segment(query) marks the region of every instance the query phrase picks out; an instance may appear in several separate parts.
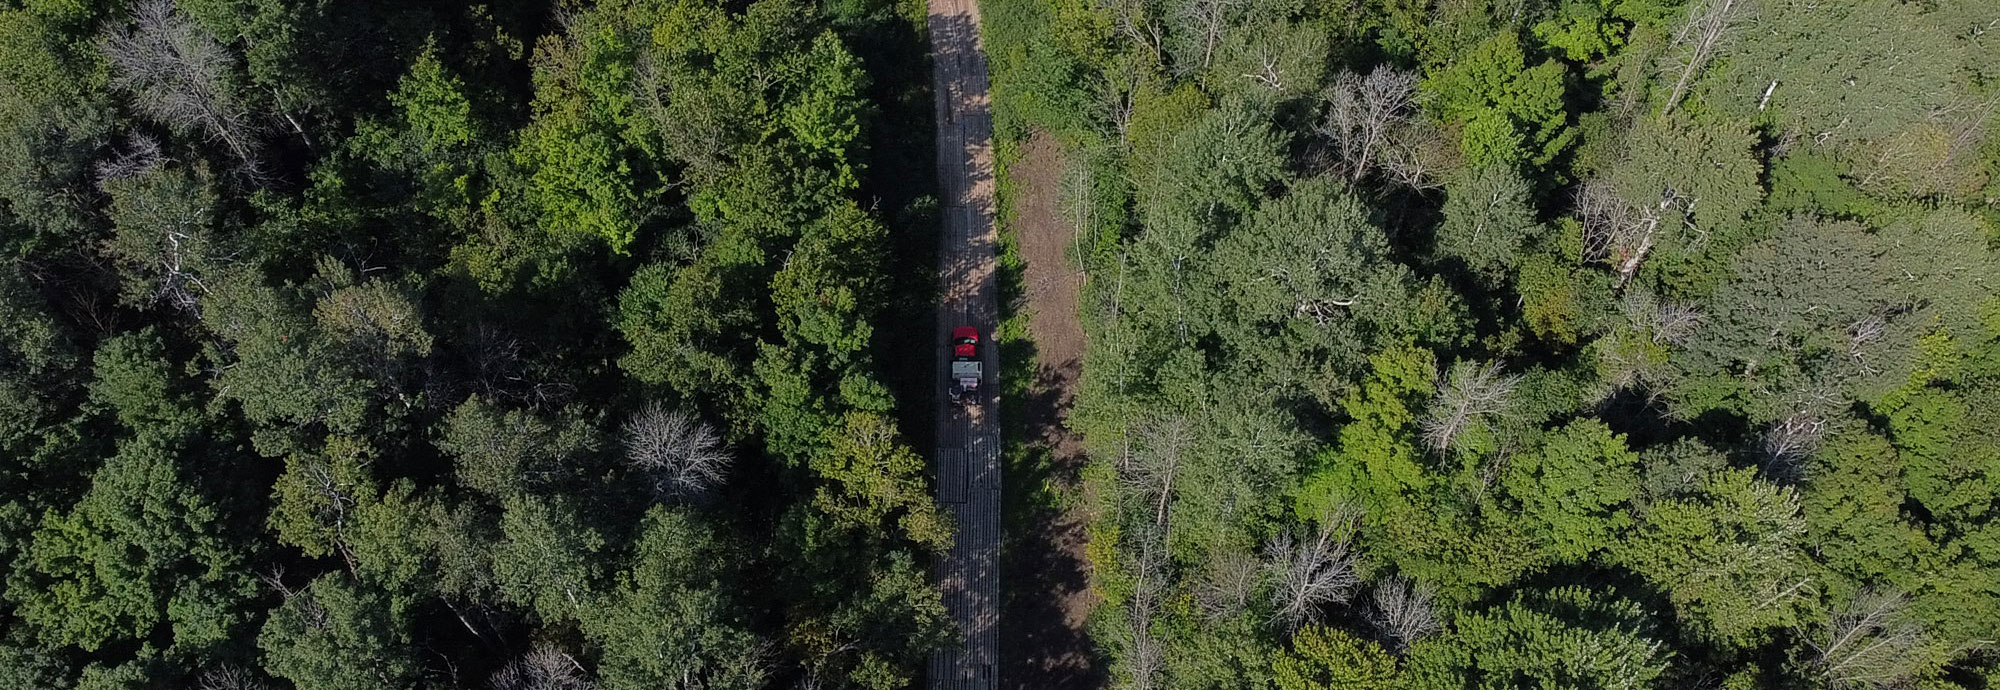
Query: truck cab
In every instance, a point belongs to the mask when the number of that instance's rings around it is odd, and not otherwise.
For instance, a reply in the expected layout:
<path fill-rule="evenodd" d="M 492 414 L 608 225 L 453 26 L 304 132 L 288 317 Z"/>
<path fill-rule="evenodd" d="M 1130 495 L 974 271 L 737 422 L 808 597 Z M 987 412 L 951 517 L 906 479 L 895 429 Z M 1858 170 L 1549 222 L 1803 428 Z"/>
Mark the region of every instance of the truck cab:
<path fill-rule="evenodd" d="M 952 357 L 950 363 L 951 381 L 949 391 L 951 397 L 955 402 L 968 403 L 977 401 L 983 374 L 979 350 L 980 336 L 978 329 L 972 326 L 959 326 L 953 329 L 951 336 Z"/>

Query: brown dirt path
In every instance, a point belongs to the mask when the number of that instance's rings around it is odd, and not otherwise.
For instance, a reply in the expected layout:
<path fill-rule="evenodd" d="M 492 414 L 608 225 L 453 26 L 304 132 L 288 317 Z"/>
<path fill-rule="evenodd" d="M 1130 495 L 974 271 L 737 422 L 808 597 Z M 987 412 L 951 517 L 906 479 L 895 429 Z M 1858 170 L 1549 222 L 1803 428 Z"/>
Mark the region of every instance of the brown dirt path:
<path fill-rule="evenodd" d="M 1085 459 L 1080 439 L 1066 427 L 1084 351 L 1085 336 L 1077 313 L 1084 277 L 1069 257 L 1077 236 L 1059 207 L 1065 162 L 1059 141 L 1039 132 L 1021 146 L 1018 157 L 1006 167 L 1010 229 L 1024 263 L 1015 311 L 1026 314 L 1030 341 L 1007 352 L 1032 353 L 1033 378 L 1019 403 L 1009 405 L 1019 416 L 1025 448 L 1009 451 L 1008 482 L 1012 496 L 1007 508 L 1022 511 L 1006 522 L 1020 533 L 1007 534 L 1002 555 L 1003 580 L 1002 615 L 1008 622 L 1001 634 L 1002 687 L 1026 690 L 1082 690 L 1104 686 L 1103 675 L 1084 628 L 1096 600 L 1085 555 L 1087 517 L 1079 513 L 1079 475 Z"/>

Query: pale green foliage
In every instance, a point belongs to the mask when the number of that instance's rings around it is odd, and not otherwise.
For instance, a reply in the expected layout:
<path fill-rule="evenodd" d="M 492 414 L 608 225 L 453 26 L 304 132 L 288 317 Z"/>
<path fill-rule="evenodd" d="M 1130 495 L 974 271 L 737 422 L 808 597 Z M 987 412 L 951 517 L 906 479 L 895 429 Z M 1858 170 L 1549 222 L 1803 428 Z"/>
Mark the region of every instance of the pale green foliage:
<path fill-rule="evenodd" d="M 1280 652 L 1273 660 L 1273 670 L 1277 687 L 1281 690 L 1373 690 L 1391 685 L 1396 678 L 1396 660 L 1373 642 L 1360 639 L 1345 631 L 1314 626 L 1303 629 L 1291 639 L 1292 650 Z"/>
<path fill-rule="evenodd" d="M 1403 331 L 1415 284 L 1407 268 L 1391 260 L 1385 235 L 1367 220 L 1360 202 L 1329 179 L 1321 178 L 1294 185 L 1283 198 L 1267 202 L 1215 244 L 1211 268 L 1226 300 L 1222 309 L 1237 330 L 1228 334 L 1236 341 L 1249 341 L 1265 333 L 1284 333 L 1278 342 L 1258 346 L 1254 352 L 1296 352 L 1302 349 L 1352 363 L 1351 351 L 1375 349 Z"/>
<path fill-rule="evenodd" d="M 833 209 L 805 232 L 784 265 L 772 278 L 772 297 L 783 331 L 798 344 L 808 344 L 825 350 L 835 367 L 847 364 L 862 353 L 872 339 L 874 332 L 866 317 L 877 310 L 884 297 L 879 277 L 886 233 L 884 227 L 852 206 L 844 205 Z"/>
<path fill-rule="evenodd" d="M 578 472 L 579 457 L 598 444 L 591 429 L 581 420 L 570 416 L 554 424 L 522 410 L 507 410 L 476 396 L 455 409 L 445 420 L 438 447 L 455 458 L 457 482 L 462 486 L 498 499 L 515 497 L 536 488 L 547 487 Z"/>
<path fill-rule="evenodd" d="M 230 612 L 237 600 L 248 596 L 253 585 L 242 568 L 243 553 L 214 530 L 221 514 L 181 476 L 174 440 L 145 435 L 124 443 L 96 474 L 90 491 L 71 511 L 47 515 L 10 577 L 7 593 L 17 603 L 16 613 L 48 642 L 95 650 L 112 641 L 141 639 L 153 635 L 157 626 L 170 625 L 174 642 L 189 652 L 226 641 L 242 621 Z"/>
<path fill-rule="evenodd" d="M 501 593 L 515 603 L 530 608 L 546 620 L 571 620 L 578 617 L 599 585 L 603 574 L 596 554 L 605 548 L 605 537 L 587 522 L 575 502 L 569 499 L 527 497 L 507 502 L 500 522 L 504 537 L 493 553 L 494 577 Z"/>
<path fill-rule="evenodd" d="M 1785 221 L 1771 238 L 1738 253 L 1736 277 L 1718 290 L 1706 322 L 1676 361 L 1697 386 L 1685 386 L 1683 401 L 1693 411 L 1720 405 L 1739 406 L 1760 422 L 1809 408 L 1808 402 L 1831 394 L 1870 400 L 1909 378 L 1918 357 L 1917 338 L 1938 328 L 1954 334 L 1972 331 L 1977 305 L 1992 294 L 1993 287 L 1966 277 L 1992 272 L 1992 258 L 1981 246 L 1980 223 L 1956 211 L 1942 211 L 1873 231 L 1851 222 L 1827 222 L 1796 218 Z"/>
<path fill-rule="evenodd" d="M 1287 137 L 1270 126 L 1262 112 L 1249 105 L 1227 102 L 1220 107 L 1203 112 L 1185 129 L 1180 131 L 1156 169 L 1146 172 L 1157 177 L 1143 190 L 1142 203 L 1150 234 L 1167 233 L 1164 242 L 1177 248 L 1199 243 L 1237 218 L 1248 214 L 1270 185 L 1284 178 L 1282 151 Z"/>
<path fill-rule="evenodd" d="M 937 550 L 950 544 L 950 527 L 925 491 L 919 478 L 925 463 L 896 435 L 894 427 L 885 417 L 855 412 L 847 416 L 838 428 L 830 430 L 826 449 L 812 457 L 812 468 L 831 483 L 822 486 L 814 497 L 814 505 L 831 518 L 839 529 L 878 534 L 892 523 L 908 540 Z"/>
<path fill-rule="evenodd" d="M 843 48 L 839 40 L 829 32 L 814 38 L 809 49 L 797 55 L 794 69 L 802 73 L 803 89 L 788 103 L 779 118 L 802 147 L 830 162 L 836 172 L 835 183 L 842 187 L 850 187 L 856 184 L 855 173 L 850 162 L 856 158 L 861 144 L 860 110 L 865 102 L 859 95 L 866 86 L 866 76 L 858 59 Z"/>
<path fill-rule="evenodd" d="M 370 469 L 376 453 L 363 442 L 352 437 L 328 438 L 323 449 L 295 452 L 285 458 L 285 469 L 274 488 L 275 505 L 268 519 L 280 542 L 299 548 L 311 556 L 324 556 L 346 551 L 357 505 L 374 499 L 379 487 Z"/>
<path fill-rule="evenodd" d="M 434 44 L 427 46 L 401 80 L 397 90 L 389 95 L 390 102 L 401 110 L 404 123 L 426 155 L 438 156 L 472 145 L 480 134 L 463 81 L 440 61 L 436 48 Z"/>
<path fill-rule="evenodd" d="M 1928 121 L 1934 113 L 1950 112 L 1954 100 L 1964 93 L 1960 73 L 1964 60 L 1963 44 L 1924 7 L 1885 0 L 1859 0 L 1828 5 L 1804 0 L 1775 0 L 1753 4 L 1746 30 L 1758 39 L 1739 41 L 1722 74 L 1713 82 L 1708 98 L 1736 113 L 1756 113 L 1768 87 L 1772 93 L 1765 107 L 1777 113 L 1785 130 L 1821 145 L 1848 150 L 1887 138 L 1902 129 Z"/>
<path fill-rule="evenodd" d="M 1471 167 L 1498 165 L 1538 167 L 1549 163 L 1572 143 L 1574 135 L 1564 103 L 1566 71 L 1562 64 L 1551 59 L 1530 67 L 1516 34 L 1505 29 L 1455 60 L 1449 69 L 1424 79 L 1423 89 L 1434 96 L 1433 110 L 1442 121 L 1461 127 L 1460 149 Z"/>
<path fill-rule="evenodd" d="M 1802 545 L 1807 526 L 1795 492 L 1758 480 L 1750 470 L 1737 469 L 1716 474 L 1703 483 L 1699 493 L 1651 504 L 1634 536 L 1613 549 L 1614 558 L 1668 592 L 1682 620 L 1716 643 L 1750 647 L 1764 632 L 1793 625 L 1801 621 L 1816 589 L 1806 567 Z"/>
<path fill-rule="evenodd" d="M 1632 524 L 1628 503 L 1637 495 L 1639 457 L 1627 447 L 1623 437 L 1610 432 L 1601 422 L 1588 420 L 1571 423 L 1545 437 L 1538 450 L 1513 457 L 1499 483 L 1520 508 L 1519 519 L 1555 562 L 1577 562 L 1610 545 L 1615 537 Z"/>
<path fill-rule="evenodd" d="M 1669 206 L 1685 215 L 1694 235 L 1662 249 L 1663 254 L 1686 245 L 1697 245 L 1711 233 L 1742 221 L 1763 200 L 1759 177 L 1763 167 L 1752 150 L 1758 143 L 1753 130 L 1733 122 L 1691 118 L 1681 113 L 1660 118 L 1647 118 L 1636 125 L 1629 141 L 1626 160 L 1614 166 L 1608 174 L 1624 198 L 1636 206 L 1658 205 L 1671 199 Z M 1669 219 L 1663 229 L 1670 234 L 1681 233 Z"/>

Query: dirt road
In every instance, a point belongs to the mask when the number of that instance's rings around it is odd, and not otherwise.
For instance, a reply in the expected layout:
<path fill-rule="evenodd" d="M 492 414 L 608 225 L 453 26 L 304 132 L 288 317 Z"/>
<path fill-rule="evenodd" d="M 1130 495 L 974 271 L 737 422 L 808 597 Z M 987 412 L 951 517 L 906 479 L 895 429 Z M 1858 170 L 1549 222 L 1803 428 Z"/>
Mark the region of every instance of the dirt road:
<path fill-rule="evenodd" d="M 991 345 L 998 315 L 996 275 L 992 138 L 986 61 L 980 48 L 977 0 L 929 0 L 929 18 L 936 106 L 938 169 L 945 216 L 940 261 L 942 295 L 936 327 L 938 425 L 936 459 L 939 500 L 956 521 L 955 545 L 937 564 L 946 607 L 964 632 L 964 644 L 935 651 L 928 668 L 931 689 L 991 690 L 997 687 L 998 563 L 1000 536 L 1000 441 L 994 373 L 998 371 L 997 348 Z M 960 325 L 976 326 L 984 339 L 985 396 L 971 405 L 949 403 L 947 343 L 950 329 Z"/>

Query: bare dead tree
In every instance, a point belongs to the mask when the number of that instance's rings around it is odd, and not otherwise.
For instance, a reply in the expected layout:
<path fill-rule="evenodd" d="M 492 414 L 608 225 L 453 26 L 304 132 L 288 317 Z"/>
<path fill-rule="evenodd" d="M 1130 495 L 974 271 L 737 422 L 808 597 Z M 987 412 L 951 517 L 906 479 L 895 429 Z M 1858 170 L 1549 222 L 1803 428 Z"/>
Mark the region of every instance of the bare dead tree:
<path fill-rule="evenodd" d="M 1635 275 L 1640 265 L 1656 243 L 1663 219 L 1673 210 L 1686 208 L 1688 202 L 1669 189 L 1656 205 L 1634 204 L 1622 198 L 1610 183 L 1593 179 L 1580 185 L 1576 193 L 1575 211 L 1582 224 L 1584 252 L 1587 259 L 1610 262 L 1619 277 L 1616 284 L 1622 289 Z"/>
<path fill-rule="evenodd" d="M 1206 69 L 1212 65 L 1216 50 L 1224 41 L 1237 7 L 1243 4 L 1244 0 L 1179 0 L 1174 7 L 1174 20 L 1186 28 L 1181 33 L 1189 36 L 1199 57 L 1197 68 Z M 1185 65 L 1181 71 L 1191 71 Z"/>
<path fill-rule="evenodd" d="M 226 665 L 202 673 L 193 686 L 193 690 L 268 690 L 271 686 L 257 674 L 241 667 L 230 665 Z"/>
<path fill-rule="evenodd" d="M 1185 416 L 1172 415 L 1143 421 L 1135 430 L 1136 442 L 1122 458 L 1119 469 L 1120 482 L 1128 492 L 1152 505 L 1154 526 L 1165 526 L 1177 481 L 1187 453 L 1194 442 L 1191 422 Z"/>
<path fill-rule="evenodd" d="M 1800 410 L 1774 423 L 1766 431 L 1760 444 L 1767 473 L 1780 480 L 1791 482 L 1802 480 L 1803 462 L 1817 447 L 1827 430 L 1827 424 L 1824 418 L 1812 410 Z"/>
<path fill-rule="evenodd" d="M 1708 0 L 1692 6 L 1688 19 L 1676 32 L 1671 43 L 1674 48 L 1683 51 L 1680 72 L 1661 111 L 1663 115 L 1671 112 L 1685 95 L 1689 87 L 1718 53 L 1731 27 L 1735 25 L 1736 13 L 1751 0 Z M 1767 88 L 1765 98 L 1770 96 Z"/>
<path fill-rule="evenodd" d="M 1440 128 L 1422 118 L 1414 118 L 1392 129 L 1389 135 L 1388 146 L 1381 149 L 1379 164 L 1381 173 L 1390 181 L 1414 190 L 1437 189 L 1444 185 L 1440 171 L 1453 169 L 1460 165 L 1461 155 L 1455 142 Z"/>
<path fill-rule="evenodd" d="M 1503 413 L 1520 378 L 1504 374 L 1498 362 L 1480 363 L 1469 361 L 1461 361 L 1454 364 L 1439 386 L 1428 413 L 1421 423 L 1423 438 L 1433 452 L 1442 454 L 1451 449 L 1454 442 L 1469 427 L 1484 418 Z"/>
<path fill-rule="evenodd" d="M 1249 605 L 1260 575 L 1260 564 L 1252 554 L 1233 552 L 1215 557 L 1209 564 L 1195 592 L 1195 601 L 1207 620 L 1218 621 L 1240 613 Z"/>
<path fill-rule="evenodd" d="M 1861 591 L 1835 614 L 1820 636 L 1808 638 L 1823 677 L 1833 688 L 1867 688 L 1884 689 L 1902 686 L 1922 663 L 1921 651 L 1927 642 L 1923 628 L 1904 614 L 1909 599 L 1900 593 L 1880 588 L 1869 588 Z"/>
<path fill-rule="evenodd" d="M 1288 529 L 1267 545 L 1267 566 L 1274 582 L 1272 593 L 1274 620 L 1291 630 L 1320 619 L 1322 605 L 1348 601 L 1362 581 L 1357 569 L 1357 555 L 1352 548 L 1352 540 L 1358 528 L 1359 512 L 1350 508 L 1339 507 L 1322 516 L 1314 530 L 1302 537 Z"/>
<path fill-rule="evenodd" d="M 1661 302 L 1653 312 L 1650 325 L 1651 339 L 1655 344 L 1672 345 L 1682 345 L 1699 329 L 1704 317 L 1697 307 L 1691 304 L 1676 302 Z"/>
<path fill-rule="evenodd" d="M 1440 627 L 1432 602 L 1432 594 L 1427 587 L 1417 584 L 1409 578 L 1399 575 L 1387 579 L 1377 585 L 1367 607 L 1367 618 L 1381 636 L 1387 639 L 1395 651 L 1405 651 L 1412 644 L 1438 631 Z"/>
<path fill-rule="evenodd" d="M 1131 637 L 1131 649 L 1127 659 L 1130 665 L 1131 690 L 1151 690 L 1161 686 L 1160 675 L 1165 667 L 1164 648 L 1152 634 L 1151 625 L 1160 605 L 1160 594 L 1166 586 L 1167 566 L 1160 540 L 1165 530 L 1146 530 L 1134 535 L 1138 546 L 1132 565 L 1135 580 L 1132 594 L 1127 603 L 1127 620 Z"/>
<path fill-rule="evenodd" d="M 258 173 L 256 130 L 248 109 L 239 101 L 230 83 L 236 61 L 227 48 L 188 17 L 175 11 L 173 0 L 142 0 L 135 5 L 130 23 L 111 32 L 103 41 L 103 50 L 112 67 L 111 85 L 133 97 L 133 107 L 158 122 L 182 131 L 198 131 L 223 144 L 253 174 Z"/>
<path fill-rule="evenodd" d="M 95 170 L 98 185 L 101 191 L 111 182 L 137 177 L 158 169 L 165 160 L 159 142 L 153 136 L 136 132 L 128 136 L 126 148 L 110 159 L 96 163 Z"/>
<path fill-rule="evenodd" d="M 1130 43 L 1145 48 L 1148 52 L 1152 62 L 1160 62 L 1163 58 L 1165 35 L 1164 29 L 1151 7 L 1153 3 L 1148 0 L 1102 0 L 1104 6 L 1113 19 L 1114 31 Z"/>
<path fill-rule="evenodd" d="M 580 663 L 569 655 L 552 646 L 538 646 L 495 673 L 491 680 L 492 690 L 590 690 L 594 687 Z"/>
<path fill-rule="evenodd" d="M 1365 76 L 1349 71 L 1343 71 L 1335 76 L 1324 97 L 1326 114 L 1314 129 L 1329 140 L 1343 163 L 1350 182 L 1358 182 L 1392 159 L 1399 161 L 1409 156 L 1407 152 L 1397 151 L 1391 136 L 1414 120 L 1417 110 L 1417 77 L 1415 73 L 1384 66 L 1376 69 Z"/>
<path fill-rule="evenodd" d="M 703 496 L 722 482 L 732 459 L 716 430 L 689 413 L 667 409 L 658 405 L 650 405 L 635 415 L 625 426 L 624 437 L 629 462 L 651 481 L 654 494 L 664 500 L 682 500 Z"/>

